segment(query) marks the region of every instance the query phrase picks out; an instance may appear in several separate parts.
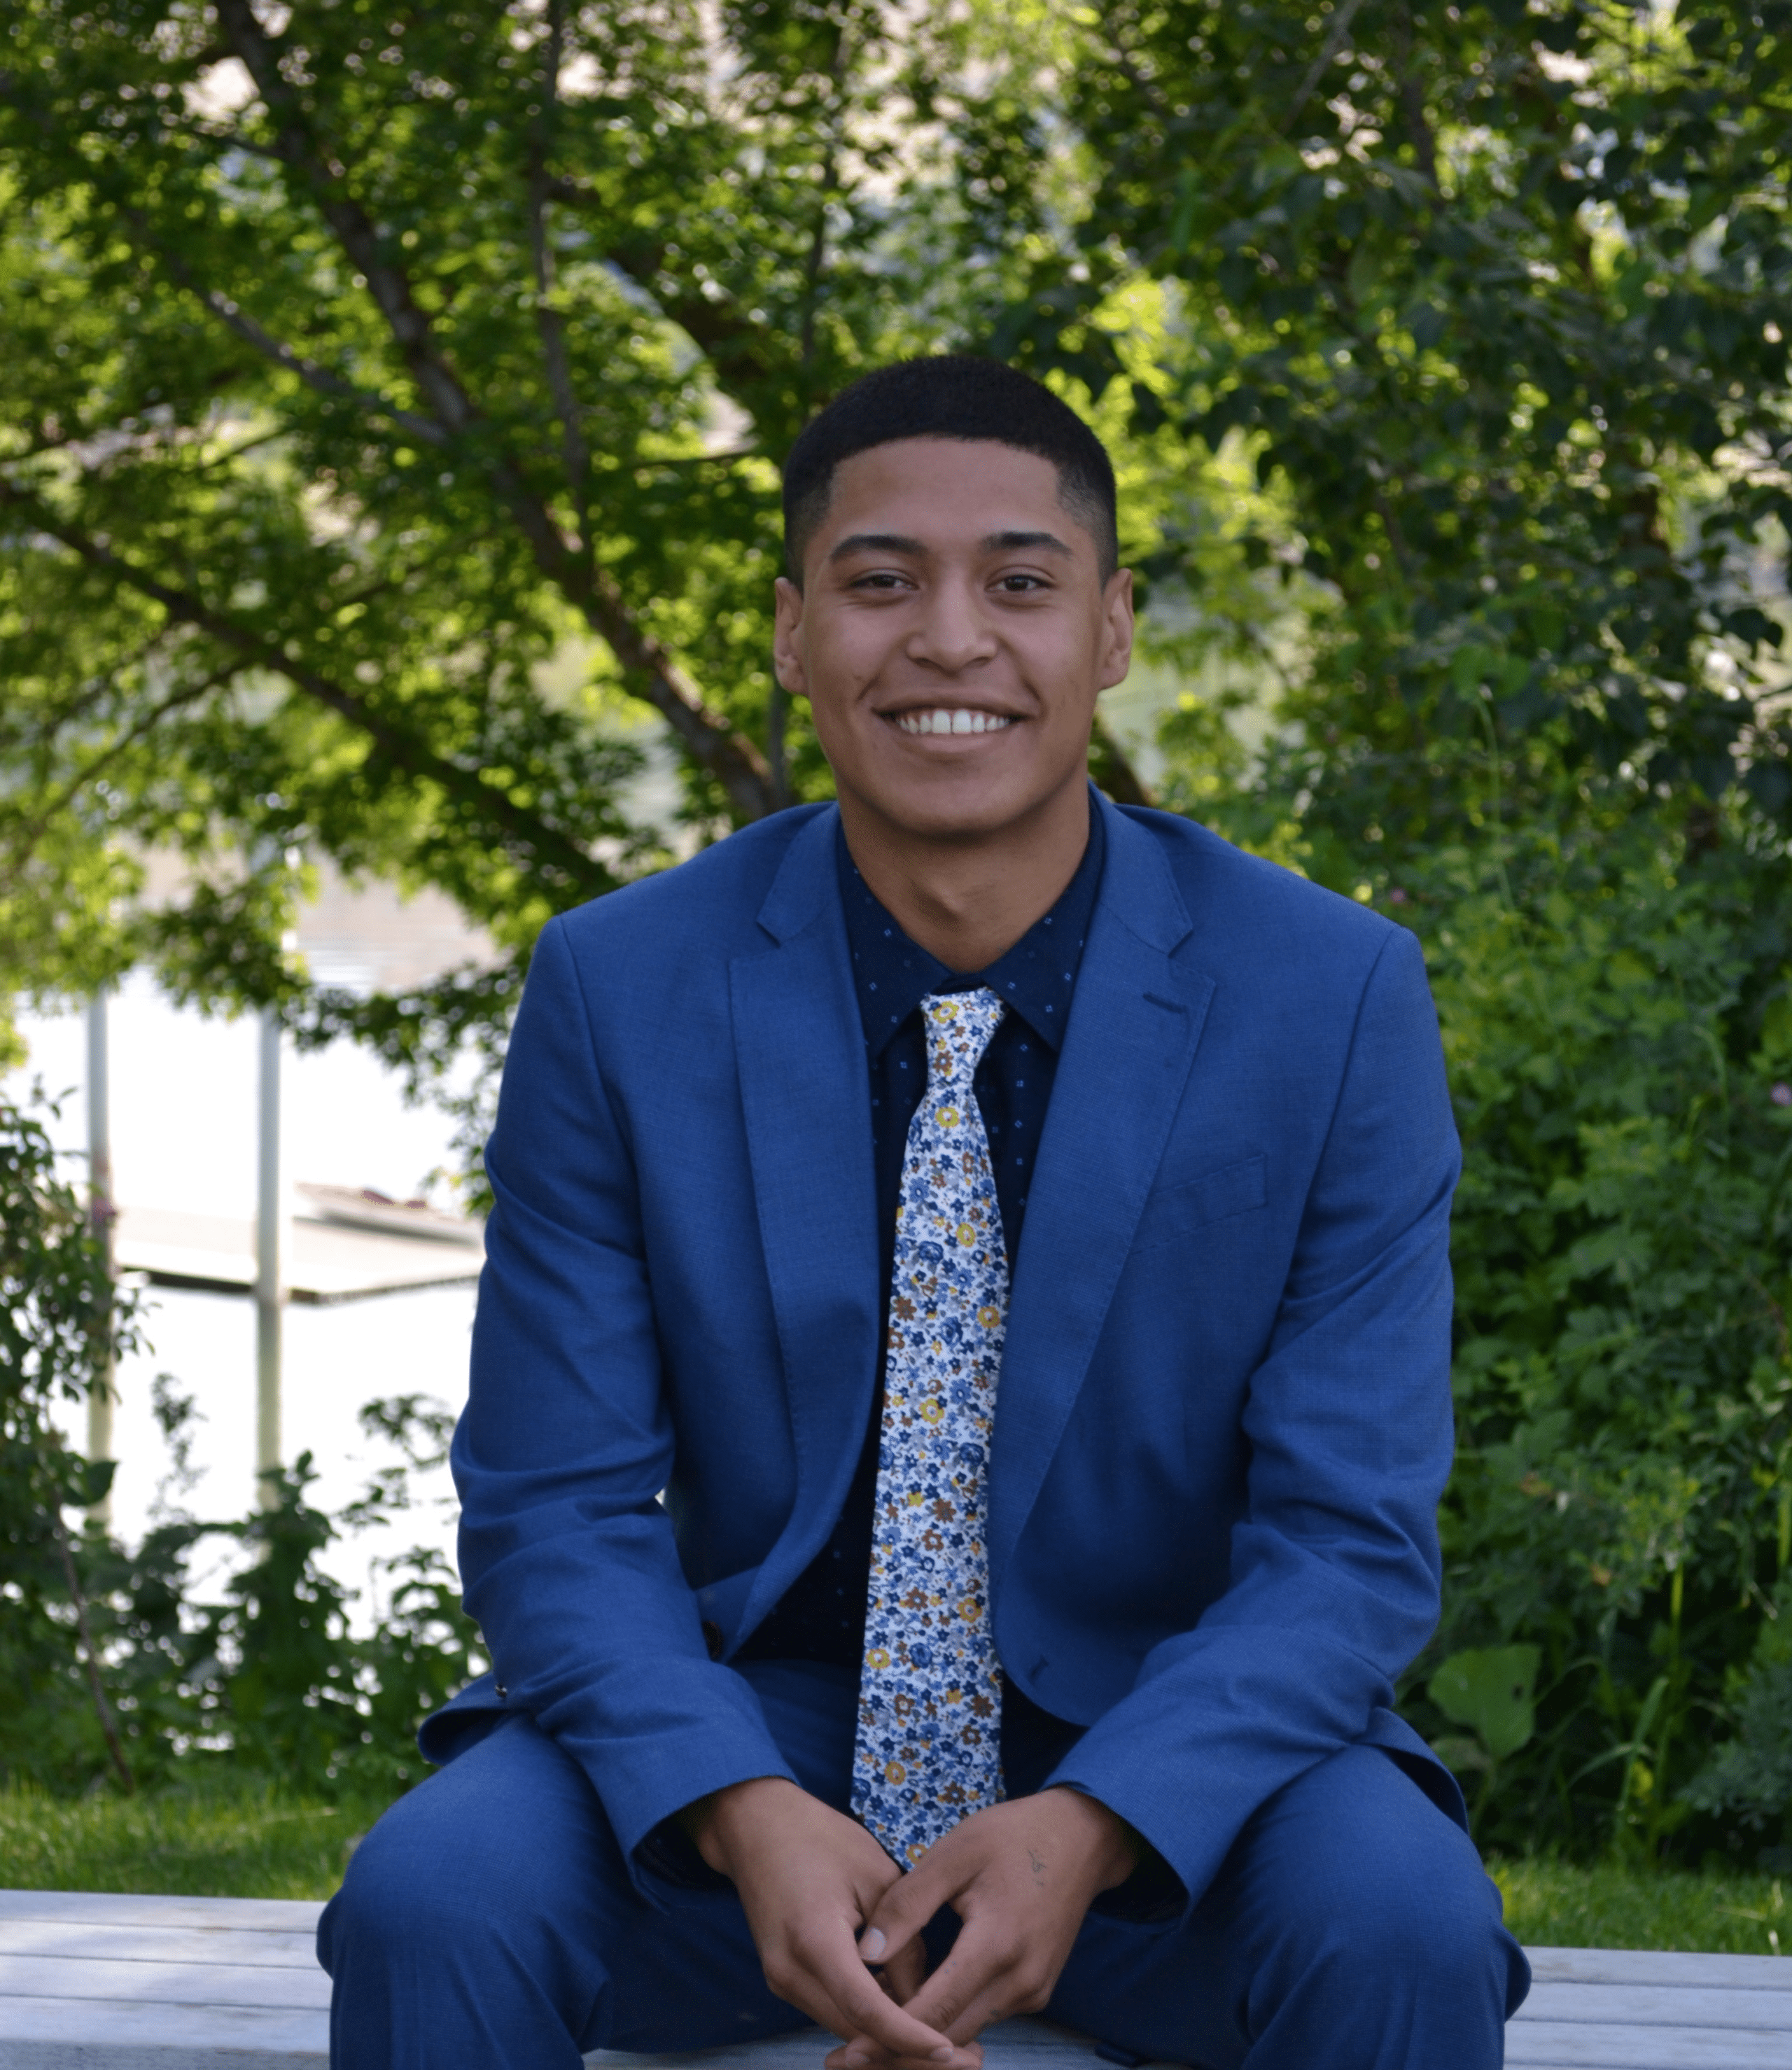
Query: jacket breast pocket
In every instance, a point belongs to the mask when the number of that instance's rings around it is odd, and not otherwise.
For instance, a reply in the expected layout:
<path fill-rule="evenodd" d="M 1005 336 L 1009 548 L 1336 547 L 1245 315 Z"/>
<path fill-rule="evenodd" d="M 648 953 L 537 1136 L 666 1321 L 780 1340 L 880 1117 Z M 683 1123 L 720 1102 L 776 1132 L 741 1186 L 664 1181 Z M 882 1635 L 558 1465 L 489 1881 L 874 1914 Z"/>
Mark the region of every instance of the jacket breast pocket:
<path fill-rule="evenodd" d="M 1189 1182 L 1157 1190 L 1148 1197 L 1131 1246 L 1134 1254 L 1180 1240 L 1215 1222 L 1263 1208 L 1266 1202 L 1266 1157 L 1260 1153 L 1217 1169 Z"/>

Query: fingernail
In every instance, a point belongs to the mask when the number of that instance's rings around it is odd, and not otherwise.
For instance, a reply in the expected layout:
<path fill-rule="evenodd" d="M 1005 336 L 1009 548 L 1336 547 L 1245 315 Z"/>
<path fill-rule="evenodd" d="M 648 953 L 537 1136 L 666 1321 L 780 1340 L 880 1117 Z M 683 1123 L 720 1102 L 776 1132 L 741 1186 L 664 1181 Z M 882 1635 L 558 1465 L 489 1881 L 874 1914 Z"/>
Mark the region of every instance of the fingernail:
<path fill-rule="evenodd" d="M 955 2052 L 951 2043 L 944 2043 L 931 2052 L 930 2060 L 938 2062 L 951 2062 Z"/>
<path fill-rule="evenodd" d="M 842 2060 L 848 2070 L 863 2070 L 869 2060 L 869 2056 L 861 2051 L 849 2049 Z"/>
<path fill-rule="evenodd" d="M 882 1958 L 887 1945 L 886 1936 L 880 1929 L 868 1929 L 859 1942 L 859 1949 L 862 1956 L 869 1962 Z M 866 2060 L 861 2056 L 858 2060 L 861 2063 Z"/>

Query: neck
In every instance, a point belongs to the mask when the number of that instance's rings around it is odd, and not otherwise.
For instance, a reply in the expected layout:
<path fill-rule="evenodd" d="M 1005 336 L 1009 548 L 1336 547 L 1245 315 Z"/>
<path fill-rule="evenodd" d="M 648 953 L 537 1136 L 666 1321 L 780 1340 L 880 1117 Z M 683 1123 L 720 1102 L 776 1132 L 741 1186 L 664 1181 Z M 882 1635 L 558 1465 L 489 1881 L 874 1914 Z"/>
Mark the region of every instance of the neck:
<path fill-rule="evenodd" d="M 1081 777 L 1021 821 L 987 834 L 955 837 L 920 836 L 897 826 L 844 792 L 839 802 L 849 853 L 869 889 L 911 939 L 955 973 L 980 971 L 997 959 L 1053 906 L 1074 876 L 1086 846 L 1090 830 L 1087 782 Z"/>

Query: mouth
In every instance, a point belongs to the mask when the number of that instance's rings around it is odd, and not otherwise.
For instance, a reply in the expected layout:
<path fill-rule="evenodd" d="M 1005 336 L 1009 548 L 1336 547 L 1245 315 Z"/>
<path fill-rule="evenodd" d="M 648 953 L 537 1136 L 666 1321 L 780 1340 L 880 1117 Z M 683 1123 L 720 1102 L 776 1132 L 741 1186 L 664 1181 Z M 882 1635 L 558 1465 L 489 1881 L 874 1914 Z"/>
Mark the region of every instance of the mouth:
<path fill-rule="evenodd" d="M 910 736 L 935 735 L 971 736 L 998 732 L 1009 728 L 1017 722 L 1012 716 L 963 706 L 939 706 L 906 710 L 888 715 L 898 730 Z"/>

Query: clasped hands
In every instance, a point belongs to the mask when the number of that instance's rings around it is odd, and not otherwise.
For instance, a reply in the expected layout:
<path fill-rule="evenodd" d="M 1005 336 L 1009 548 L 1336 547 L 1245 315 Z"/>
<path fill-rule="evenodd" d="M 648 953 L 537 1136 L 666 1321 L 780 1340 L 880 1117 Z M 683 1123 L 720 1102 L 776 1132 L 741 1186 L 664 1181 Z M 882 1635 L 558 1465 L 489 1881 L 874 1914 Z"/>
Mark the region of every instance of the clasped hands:
<path fill-rule="evenodd" d="M 733 1786 L 689 1806 L 680 1818 L 706 1862 L 734 1882 L 771 1989 L 843 2039 L 827 2060 L 827 2070 L 981 2070 L 978 2035 L 996 2019 L 1041 2010 L 1047 2002 L 1094 1896 L 1126 1880 L 1138 1862 L 1140 1843 L 1131 1828 L 1099 1802 L 1063 1786 L 1006 1802 L 966 1817 L 905 1875 L 864 1828 L 783 1778 L 763 1778 Z M 963 1922 L 953 1949 L 930 1977 L 920 1930 L 946 1904 Z"/>

